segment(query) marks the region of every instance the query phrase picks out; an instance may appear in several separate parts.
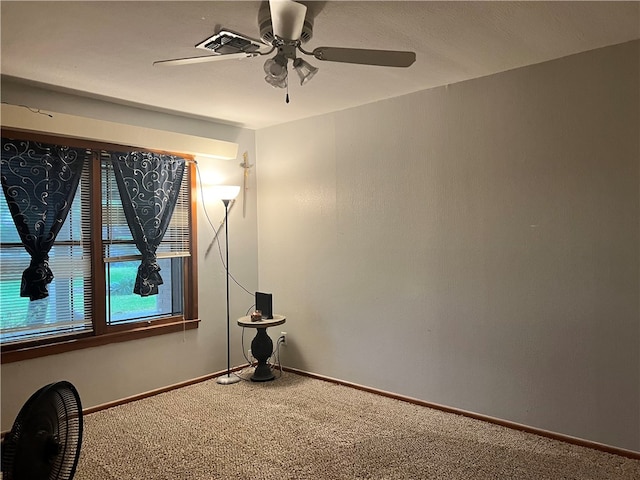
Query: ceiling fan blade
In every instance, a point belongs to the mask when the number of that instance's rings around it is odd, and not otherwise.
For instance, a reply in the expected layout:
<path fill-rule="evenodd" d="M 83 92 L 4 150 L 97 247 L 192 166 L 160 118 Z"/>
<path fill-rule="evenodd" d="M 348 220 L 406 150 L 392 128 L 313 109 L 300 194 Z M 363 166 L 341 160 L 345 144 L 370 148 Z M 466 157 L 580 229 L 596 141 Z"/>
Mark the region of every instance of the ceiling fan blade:
<path fill-rule="evenodd" d="M 157 61 L 153 62 L 153 66 L 171 66 L 191 64 L 217 61 L 233 59 L 242 59 L 259 55 L 254 53 L 236 53 L 234 54 L 212 55 L 195 57 L 191 57 Z"/>
<path fill-rule="evenodd" d="M 414 63 L 416 59 L 416 55 L 414 52 L 402 51 L 378 50 L 362 49 L 331 47 L 318 47 L 311 52 L 317 60 L 350 63 L 381 66 L 400 67 L 408 67 Z"/>
<path fill-rule="evenodd" d="M 273 34 L 278 37 L 285 40 L 299 40 L 301 36 L 307 9 L 308 8 L 304 5 L 291 0 L 269 0 L 269 5 L 271 14 Z"/>

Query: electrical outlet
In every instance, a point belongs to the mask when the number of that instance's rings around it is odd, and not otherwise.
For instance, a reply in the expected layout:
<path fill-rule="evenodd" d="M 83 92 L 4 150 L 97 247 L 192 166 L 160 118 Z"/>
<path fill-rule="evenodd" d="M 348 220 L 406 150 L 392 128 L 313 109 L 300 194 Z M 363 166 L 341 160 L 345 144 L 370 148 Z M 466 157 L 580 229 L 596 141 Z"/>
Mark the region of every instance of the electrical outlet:
<path fill-rule="evenodd" d="M 281 332 L 281 338 L 283 339 L 282 343 L 283 345 L 287 345 L 287 332 Z"/>

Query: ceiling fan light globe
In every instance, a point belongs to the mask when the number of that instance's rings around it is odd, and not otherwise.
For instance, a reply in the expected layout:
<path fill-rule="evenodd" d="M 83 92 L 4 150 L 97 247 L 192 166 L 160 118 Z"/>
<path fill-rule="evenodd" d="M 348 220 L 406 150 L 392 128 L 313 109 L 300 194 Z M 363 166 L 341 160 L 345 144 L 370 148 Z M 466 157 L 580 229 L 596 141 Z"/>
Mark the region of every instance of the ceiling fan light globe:
<path fill-rule="evenodd" d="M 310 64 L 304 60 L 300 58 L 296 58 L 293 63 L 294 68 L 298 74 L 300 78 L 300 82 L 301 86 L 305 85 L 318 71 L 318 68 L 314 67 Z"/>
<path fill-rule="evenodd" d="M 275 88 L 281 88 L 283 89 L 287 87 L 287 79 L 286 74 L 284 78 L 280 79 L 275 78 L 269 75 L 267 75 L 264 80 Z"/>
<path fill-rule="evenodd" d="M 287 77 L 287 73 L 286 64 L 284 65 L 272 58 L 267 59 L 264 65 L 264 70 L 267 76 L 279 81 Z"/>

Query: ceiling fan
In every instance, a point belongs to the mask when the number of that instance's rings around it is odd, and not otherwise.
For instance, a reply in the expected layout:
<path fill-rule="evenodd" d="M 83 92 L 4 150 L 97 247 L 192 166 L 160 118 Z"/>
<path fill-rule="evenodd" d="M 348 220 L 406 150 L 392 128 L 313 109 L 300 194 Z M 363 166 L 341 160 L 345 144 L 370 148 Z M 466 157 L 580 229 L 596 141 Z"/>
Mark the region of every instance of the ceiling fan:
<path fill-rule="evenodd" d="M 300 84 L 305 85 L 319 70 L 297 55 L 296 51 L 312 56 L 321 61 L 326 61 L 392 67 L 408 67 L 415 62 L 416 56 L 414 52 L 333 47 L 318 47 L 311 51 L 304 50 L 301 45 L 311 39 L 313 31 L 312 22 L 306 18 L 307 8 L 304 4 L 291 0 L 269 0 L 269 8 L 259 19 L 261 40 L 256 40 L 241 34 L 224 29 L 196 45 L 196 47 L 210 51 L 212 55 L 156 61 L 152 65 L 161 66 L 168 66 L 263 56 L 276 52 L 274 56 L 267 59 L 264 65 L 265 81 L 276 88 L 288 88 L 288 69 L 289 59 L 300 78 Z"/>

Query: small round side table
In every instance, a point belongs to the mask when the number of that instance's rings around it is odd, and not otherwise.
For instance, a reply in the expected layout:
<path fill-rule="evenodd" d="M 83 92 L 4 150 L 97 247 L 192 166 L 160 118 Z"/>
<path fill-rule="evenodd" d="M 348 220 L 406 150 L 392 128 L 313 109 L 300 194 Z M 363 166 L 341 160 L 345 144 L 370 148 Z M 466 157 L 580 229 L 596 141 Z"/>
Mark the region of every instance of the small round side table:
<path fill-rule="evenodd" d="M 242 317 L 237 320 L 238 325 L 247 328 L 255 328 L 257 332 L 251 343 L 252 355 L 259 361 L 251 378 L 252 381 L 261 382 L 273 380 L 275 376 L 267 363 L 268 358 L 273 354 L 273 343 L 267 332 L 267 328 L 279 325 L 284 324 L 286 320 L 286 316 L 273 314 L 273 319 L 264 319 L 257 321 L 252 321 L 250 316 L 246 316 Z"/>

